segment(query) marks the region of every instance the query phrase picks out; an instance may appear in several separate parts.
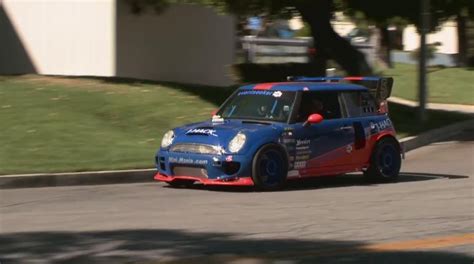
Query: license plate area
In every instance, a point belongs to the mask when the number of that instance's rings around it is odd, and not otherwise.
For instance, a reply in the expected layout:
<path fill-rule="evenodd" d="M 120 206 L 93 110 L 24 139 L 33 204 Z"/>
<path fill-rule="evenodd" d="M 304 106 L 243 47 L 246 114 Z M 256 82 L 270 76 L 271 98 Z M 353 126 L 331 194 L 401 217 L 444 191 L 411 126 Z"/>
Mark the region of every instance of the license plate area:
<path fill-rule="evenodd" d="M 208 178 L 208 176 L 207 169 L 203 167 L 197 166 L 193 166 L 173 165 L 171 169 L 173 175 L 176 176 L 189 176 L 201 178 Z"/>

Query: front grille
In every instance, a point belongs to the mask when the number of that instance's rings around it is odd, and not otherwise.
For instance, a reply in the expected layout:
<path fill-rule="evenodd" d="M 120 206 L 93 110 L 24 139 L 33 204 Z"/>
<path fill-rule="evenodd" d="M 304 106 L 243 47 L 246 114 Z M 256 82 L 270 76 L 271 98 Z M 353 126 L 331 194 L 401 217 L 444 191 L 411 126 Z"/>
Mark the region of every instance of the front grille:
<path fill-rule="evenodd" d="M 222 153 L 222 148 L 215 146 L 202 144 L 184 143 L 177 143 L 170 147 L 170 151 L 174 152 L 187 153 L 208 154 L 218 155 Z"/>
<path fill-rule="evenodd" d="M 202 178 L 208 178 L 207 171 L 205 168 L 199 167 L 182 166 L 178 165 L 173 167 L 172 170 L 173 175 L 178 176 L 190 176 Z"/>

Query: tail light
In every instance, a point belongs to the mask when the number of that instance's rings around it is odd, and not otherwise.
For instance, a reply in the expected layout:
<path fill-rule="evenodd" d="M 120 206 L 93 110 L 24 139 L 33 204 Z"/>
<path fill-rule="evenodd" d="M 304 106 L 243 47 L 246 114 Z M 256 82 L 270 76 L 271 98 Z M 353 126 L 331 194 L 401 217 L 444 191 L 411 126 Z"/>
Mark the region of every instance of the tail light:
<path fill-rule="evenodd" d="M 388 108 L 388 102 L 385 100 L 384 100 L 379 103 L 378 111 L 381 115 L 382 114 L 388 113 L 389 109 Z"/>

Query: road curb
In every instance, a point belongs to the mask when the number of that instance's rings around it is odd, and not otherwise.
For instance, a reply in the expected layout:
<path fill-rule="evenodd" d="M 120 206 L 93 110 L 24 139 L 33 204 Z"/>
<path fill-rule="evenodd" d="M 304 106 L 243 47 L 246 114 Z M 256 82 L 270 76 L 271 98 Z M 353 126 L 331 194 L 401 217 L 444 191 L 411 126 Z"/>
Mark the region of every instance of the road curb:
<path fill-rule="evenodd" d="M 438 141 L 443 140 L 455 135 L 461 131 L 469 129 L 474 129 L 474 118 L 466 121 L 460 122 L 443 127 L 427 131 L 416 136 L 404 138 L 400 140 L 401 145 L 404 152 L 407 152 Z"/>
<path fill-rule="evenodd" d="M 91 172 L 51 173 L 15 175 L 8 175 L 0 176 L 0 189 L 28 188 L 41 187 L 69 186 L 88 185 L 114 184 L 131 183 L 152 182 L 156 169 L 143 169 L 139 170 L 100 171 Z M 405 152 L 427 145 L 440 140 L 446 139 L 458 133 L 463 130 L 470 129 L 474 129 L 474 118 L 466 121 L 457 123 L 444 127 L 425 132 L 417 136 L 405 138 L 400 140 L 401 145 Z"/>
<path fill-rule="evenodd" d="M 82 172 L 60 173 L 25 174 L 23 175 L 10 175 L 0 176 L 0 189 L 24 188 L 45 187 L 66 186 L 89 185 L 112 184 L 129 183 L 152 182 L 156 169 L 145 169 L 141 170 L 131 170 L 109 171 Z"/>

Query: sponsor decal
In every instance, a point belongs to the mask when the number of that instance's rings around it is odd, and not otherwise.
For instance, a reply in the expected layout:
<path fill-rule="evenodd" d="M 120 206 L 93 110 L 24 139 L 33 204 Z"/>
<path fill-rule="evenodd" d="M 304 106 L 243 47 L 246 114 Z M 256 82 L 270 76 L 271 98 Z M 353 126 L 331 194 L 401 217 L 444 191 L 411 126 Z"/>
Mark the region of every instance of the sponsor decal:
<path fill-rule="evenodd" d="M 346 147 L 346 151 L 347 153 L 351 153 L 353 149 L 352 145 L 347 145 Z"/>
<path fill-rule="evenodd" d="M 381 121 L 377 123 L 376 122 L 376 126 L 377 126 L 379 130 L 383 130 L 392 126 L 392 124 L 390 120 L 391 119 L 388 119 Z"/>
<path fill-rule="evenodd" d="M 273 93 L 273 97 L 274 97 L 278 98 L 282 96 L 282 92 L 280 91 L 276 91 Z"/>
<path fill-rule="evenodd" d="M 296 147 L 297 152 L 299 150 L 306 150 L 310 149 L 310 146 L 308 145 L 304 145 L 306 146 L 300 146 Z"/>
<path fill-rule="evenodd" d="M 310 159 L 310 155 L 302 155 L 300 156 L 296 156 L 295 159 L 297 161 L 306 161 Z"/>
<path fill-rule="evenodd" d="M 295 162 L 294 168 L 297 169 L 301 169 L 306 167 L 307 162 L 305 161 L 297 161 L 299 162 Z"/>
<path fill-rule="evenodd" d="M 306 150 L 296 150 L 296 155 L 309 155 L 313 152 L 312 151 L 308 149 Z"/>
<path fill-rule="evenodd" d="M 386 119 L 381 121 L 380 121 L 376 123 L 372 122 L 368 125 L 370 125 L 371 133 L 376 133 L 386 129 L 392 127 L 392 123 L 391 123 L 390 119 Z"/>
<path fill-rule="evenodd" d="M 169 162 L 172 163 L 186 164 L 197 165 L 206 165 L 208 164 L 208 160 L 195 159 L 179 157 L 169 157 Z"/>
<path fill-rule="evenodd" d="M 252 90 L 248 90 L 250 91 L 242 91 L 237 94 L 238 96 L 251 95 L 257 95 L 272 96 L 273 94 L 273 92 L 271 91 Z"/>
<path fill-rule="evenodd" d="M 296 145 L 297 147 L 299 146 L 308 145 L 312 142 L 308 139 L 305 139 L 301 140 L 296 140 Z"/>
<path fill-rule="evenodd" d="M 216 130 L 212 129 L 204 129 L 194 128 L 196 129 L 191 129 L 186 132 L 185 134 L 188 135 L 193 134 L 202 135 L 213 136 L 217 137 Z"/>
<path fill-rule="evenodd" d="M 289 170 L 287 176 L 290 177 L 298 177 L 300 176 L 299 171 L 295 170 Z"/>

